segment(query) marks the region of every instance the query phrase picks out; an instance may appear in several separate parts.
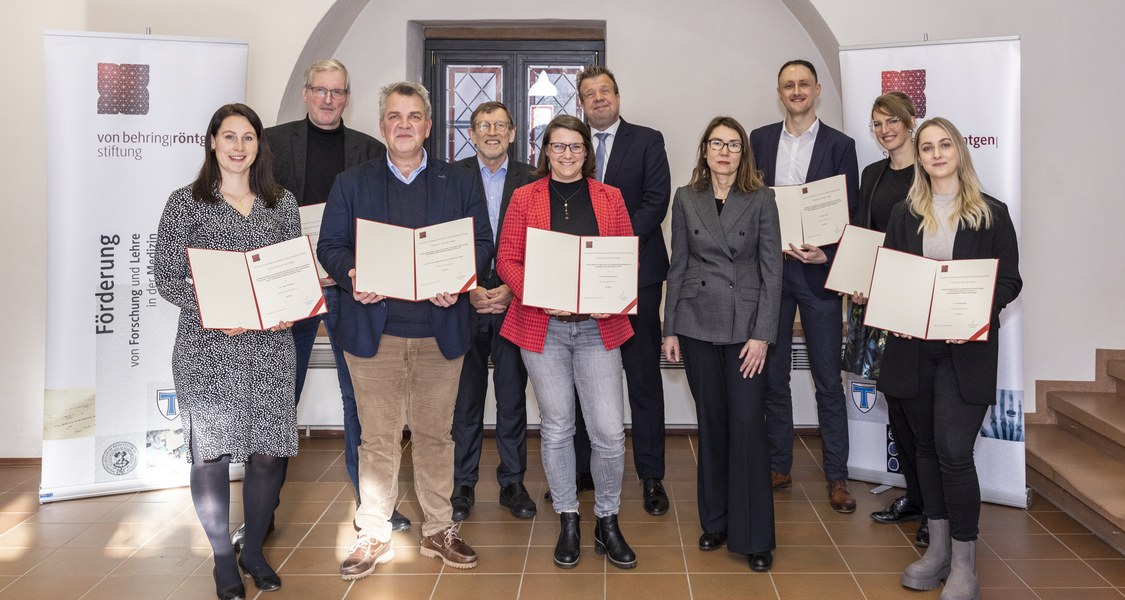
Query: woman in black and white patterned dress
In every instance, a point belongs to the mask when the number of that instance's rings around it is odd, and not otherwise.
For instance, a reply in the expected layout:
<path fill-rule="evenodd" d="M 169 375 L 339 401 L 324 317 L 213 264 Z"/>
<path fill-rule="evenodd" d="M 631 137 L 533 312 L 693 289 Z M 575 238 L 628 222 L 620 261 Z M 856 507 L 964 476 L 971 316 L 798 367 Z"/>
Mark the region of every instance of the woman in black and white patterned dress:
<path fill-rule="evenodd" d="M 202 329 L 186 252 L 186 247 L 246 251 L 300 236 L 299 214 L 294 196 L 274 182 L 269 147 L 261 137 L 263 124 L 253 110 L 239 103 L 221 107 L 211 118 L 204 162 L 196 181 L 171 193 L 160 222 L 154 266 L 156 284 L 162 297 L 181 308 L 173 358 L 173 372 L 184 428 L 190 445 L 191 489 L 194 506 L 212 546 L 215 560 L 214 574 L 218 598 L 228 600 L 246 596 L 238 566 L 250 573 L 259 590 L 277 589 L 282 583 L 262 554 L 262 544 L 279 497 L 287 457 L 298 452 L 294 398 L 295 352 L 289 323 L 283 322 L 262 332 L 242 329 L 210 330 Z M 237 561 L 229 539 L 229 463 L 246 462 L 243 490 L 247 538 Z"/>

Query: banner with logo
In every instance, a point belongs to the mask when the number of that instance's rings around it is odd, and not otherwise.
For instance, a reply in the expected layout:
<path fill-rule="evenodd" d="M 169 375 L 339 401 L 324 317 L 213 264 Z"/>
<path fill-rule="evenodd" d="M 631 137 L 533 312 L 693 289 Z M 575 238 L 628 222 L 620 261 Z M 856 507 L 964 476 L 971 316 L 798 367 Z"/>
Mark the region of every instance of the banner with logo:
<path fill-rule="evenodd" d="M 1020 169 L 1020 41 L 1015 37 L 842 48 L 840 53 L 845 131 L 856 140 L 860 168 L 885 157 L 869 128 L 872 104 L 877 96 L 892 91 L 905 92 L 915 103 L 919 124 L 930 117 L 946 117 L 955 124 L 964 138 L 985 192 L 1006 203 L 1019 233 L 1021 220 Z M 1024 397 L 1021 347 L 1022 329 L 1022 306 L 1019 298 L 1001 313 L 1000 357 L 997 402 L 986 417 L 977 442 L 975 456 L 984 500 L 1021 507 L 1027 506 L 1024 460 Z M 849 406 L 851 448 L 848 473 L 856 479 L 902 486 L 905 482 L 898 471 L 897 449 L 888 427 L 885 400 L 877 390 L 877 383 L 852 376 L 846 381 Z"/>
<path fill-rule="evenodd" d="M 153 281 L 152 264 L 158 221 L 170 192 L 194 179 L 203 161 L 208 119 L 220 105 L 244 100 L 248 47 L 243 41 L 78 32 L 44 33 L 48 165 L 48 299 L 41 502 L 95 495 L 187 485 L 185 438 L 180 424 L 170 366 L 179 310 L 159 297 Z"/>

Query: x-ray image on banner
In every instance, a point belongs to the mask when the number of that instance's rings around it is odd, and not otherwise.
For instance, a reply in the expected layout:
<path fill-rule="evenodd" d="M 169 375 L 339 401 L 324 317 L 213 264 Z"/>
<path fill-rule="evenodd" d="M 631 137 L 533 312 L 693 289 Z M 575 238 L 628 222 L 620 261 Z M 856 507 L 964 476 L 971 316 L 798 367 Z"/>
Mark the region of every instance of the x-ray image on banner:
<path fill-rule="evenodd" d="M 48 165 L 48 299 L 41 502 L 187 484 L 186 452 L 171 371 L 171 357 L 179 310 L 159 297 L 153 280 L 152 263 L 158 222 L 170 192 L 194 179 L 204 159 L 208 119 L 220 105 L 244 100 L 248 47 L 244 41 L 100 33 L 51 31 L 44 33 Z"/>
<path fill-rule="evenodd" d="M 872 104 L 877 96 L 896 90 L 907 94 L 915 103 L 918 124 L 933 117 L 945 117 L 954 123 L 962 133 L 985 192 L 1007 204 L 1018 234 L 1021 229 L 1020 149 L 1021 79 L 1020 40 L 1015 37 L 894 44 L 843 48 L 840 53 L 845 132 L 856 140 L 860 168 L 885 157 L 869 127 Z M 1023 433 L 1022 302 L 1018 299 L 1002 310 L 997 401 L 986 416 L 974 450 L 983 500 L 1020 507 L 1027 507 Z M 904 478 L 889 469 L 888 438 L 885 401 L 876 382 L 851 377 L 845 382 L 849 399 L 850 475 L 856 479 L 903 486 Z"/>

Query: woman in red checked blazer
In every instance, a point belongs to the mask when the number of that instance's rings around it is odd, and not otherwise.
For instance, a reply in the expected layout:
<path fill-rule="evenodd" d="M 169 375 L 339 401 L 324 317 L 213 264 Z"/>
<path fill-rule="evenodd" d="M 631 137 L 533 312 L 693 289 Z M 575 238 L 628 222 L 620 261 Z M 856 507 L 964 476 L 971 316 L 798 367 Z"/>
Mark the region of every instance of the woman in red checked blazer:
<path fill-rule="evenodd" d="M 594 180 L 595 160 L 589 129 L 580 119 L 561 115 L 546 127 L 537 170 L 542 179 L 516 190 L 507 209 L 497 252 L 497 271 L 515 295 L 500 334 L 519 346 L 540 410 L 542 456 L 555 510 L 560 516 L 561 530 L 553 560 L 559 568 L 570 569 L 578 564 L 580 545 L 574 445 L 576 390 L 591 441 L 591 471 L 595 484 L 595 549 L 617 567 L 627 569 L 636 566 L 636 556 L 622 536 L 617 522 L 624 465 L 624 413 L 623 376 L 619 346 L 634 333 L 626 315 L 578 314 L 523 305 L 527 229 L 534 228 L 585 236 L 633 236 L 630 220 L 620 191 Z"/>

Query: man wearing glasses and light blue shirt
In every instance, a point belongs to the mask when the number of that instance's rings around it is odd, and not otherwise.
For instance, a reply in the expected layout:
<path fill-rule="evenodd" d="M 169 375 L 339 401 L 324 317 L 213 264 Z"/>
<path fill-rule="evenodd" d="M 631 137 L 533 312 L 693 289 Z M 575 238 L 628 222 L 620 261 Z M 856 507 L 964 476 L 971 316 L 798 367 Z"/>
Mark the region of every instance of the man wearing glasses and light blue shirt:
<path fill-rule="evenodd" d="M 488 382 L 488 361 L 490 357 L 494 366 L 493 389 L 496 402 L 496 444 L 500 460 L 497 470 L 497 480 L 500 487 L 499 502 L 517 518 L 526 519 L 536 516 L 536 506 L 523 483 L 526 466 L 526 389 L 528 377 L 517 346 L 499 335 L 513 294 L 496 272 L 494 251 L 487 270 L 478 274 L 478 287 L 468 293 L 473 308 L 470 319 L 472 340 L 462 368 L 451 433 L 455 444 L 454 488 L 451 500 L 454 521 L 464 521 L 475 501 L 475 487 L 479 478 L 479 465 L 483 440 L 484 408 Z M 480 104 L 472 113 L 470 137 L 477 154 L 454 163 L 480 177 L 485 193 L 488 215 L 494 238 L 498 241 L 504 215 L 514 190 L 535 180 L 532 166 L 510 159 L 508 151 L 515 138 L 515 127 L 507 107 L 499 102 L 491 101 Z"/>
<path fill-rule="evenodd" d="M 338 59 L 316 61 L 306 69 L 302 96 L 307 108 L 306 118 L 265 129 L 264 136 L 273 154 L 275 179 L 295 196 L 300 207 L 325 202 L 337 174 L 353 166 L 385 155 L 386 147 L 376 139 L 364 133 L 345 127 L 341 116 L 350 99 L 350 79 L 346 68 Z M 341 350 L 336 345 L 335 332 L 339 308 L 339 289 L 332 279 L 320 280 L 329 312 L 323 318 L 334 357 L 343 406 L 345 463 L 358 502 L 358 448 L 360 441 L 360 430 L 351 378 Z M 321 316 L 296 322 L 292 329 L 296 350 L 296 402 L 300 401 L 313 346 L 321 323 Z M 409 530 L 411 522 L 396 510 L 391 519 L 395 531 Z M 241 526 L 231 538 L 236 549 L 241 546 L 244 531 Z"/>

